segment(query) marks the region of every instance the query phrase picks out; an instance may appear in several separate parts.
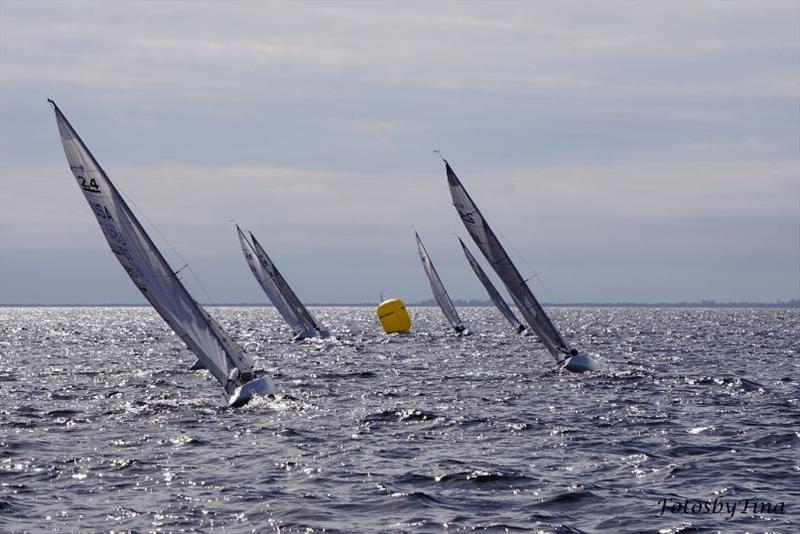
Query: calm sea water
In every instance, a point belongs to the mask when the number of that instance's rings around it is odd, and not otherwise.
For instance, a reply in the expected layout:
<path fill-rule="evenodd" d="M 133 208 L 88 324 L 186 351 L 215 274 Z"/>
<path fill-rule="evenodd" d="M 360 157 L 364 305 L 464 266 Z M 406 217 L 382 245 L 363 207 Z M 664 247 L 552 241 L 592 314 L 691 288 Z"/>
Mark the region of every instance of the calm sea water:
<path fill-rule="evenodd" d="M 151 308 L 0 308 L 0 532 L 159 531 L 247 532 L 251 531 L 434 532 L 467 530 L 569 532 L 798 532 L 800 527 L 800 360 L 800 311 L 781 309 L 634 309 L 568 308 L 552 310 L 567 339 L 600 355 L 603 371 L 582 375 L 554 373 L 551 358 L 530 339 L 519 339 L 492 308 L 466 308 L 461 313 L 476 335 L 461 339 L 450 335 L 437 308 L 412 308 L 413 336 L 382 336 L 371 308 L 320 308 L 312 311 L 335 332 L 337 339 L 294 343 L 272 308 L 211 308 L 213 313 L 272 376 L 281 393 L 275 400 L 260 399 L 238 410 L 220 408 L 219 386 L 206 373 L 186 370 L 194 359 Z M 738 505 L 734 513 L 714 511 L 714 499 L 721 506 Z M 708 511 L 696 508 L 694 500 L 709 501 Z"/>

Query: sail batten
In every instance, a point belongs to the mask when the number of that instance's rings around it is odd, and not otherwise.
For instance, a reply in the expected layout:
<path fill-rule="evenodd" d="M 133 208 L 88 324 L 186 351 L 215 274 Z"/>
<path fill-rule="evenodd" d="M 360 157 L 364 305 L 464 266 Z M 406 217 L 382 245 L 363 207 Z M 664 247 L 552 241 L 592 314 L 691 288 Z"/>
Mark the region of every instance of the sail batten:
<path fill-rule="evenodd" d="M 111 250 L 137 288 L 176 334 L 199 359 L 230 395 L 238 384 L 229 380 L 232 370 L 249 371 L 253 365 L 253 360 L 191 296 L 138 220 L 115 186 L 58 107 L 51 99 L 62 143 L 70 168 L 94 214 Z"/>
<path fill-rule="evenodd" d="M 486 259 L 503 282 L 517 307 L 525 320 L 555 359 L 560 362 L 571 350 L 561 334 L 531 291 L 526 282 L 495 234 L 447 161 L 445 161 L 447 178 L 454 205 L 465 227 Z"/>
<path fill-rule="evenodd" d="M 477 277 L 486 290 L 491 300 L 507 321 L 519 330 L 524 329 L 524 325 L 519 321 L 505 300 L 499 293 L 480 265 L 462 240 L 459 238 L 460 243 L 469 263 Z"/>
<path fill-rule="evenodd" d="M 424 246 L 417 232 L 415 233 L 418 251 L 422 264 L 430 283 L 435 299 L 448 321 L 455 330 L 460 333 L 465 330 L 463 323 L 458 314 Z"/>

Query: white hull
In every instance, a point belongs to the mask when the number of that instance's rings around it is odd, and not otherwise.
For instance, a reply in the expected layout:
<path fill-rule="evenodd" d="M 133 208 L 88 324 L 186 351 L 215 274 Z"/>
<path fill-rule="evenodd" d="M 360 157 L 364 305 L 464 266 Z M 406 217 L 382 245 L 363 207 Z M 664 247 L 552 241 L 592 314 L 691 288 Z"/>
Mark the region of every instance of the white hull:
<path fill-rule="evenodd" d="M 228 401 L 228 407 L 239 407 L 245 405 L 253 396 L 263 396 L 274 395 L 277 391 L 273 383 L 269 377 L 265 376 L 261 376 L 237 388 Z"/>
<path fill-rule="evenodd" d="M 599 369 L 599 364 L 589 355 L 585 353 L 580 353 L 565 360 L 564 368 L 572 372 L 578 372 L 593 371 Z"/>

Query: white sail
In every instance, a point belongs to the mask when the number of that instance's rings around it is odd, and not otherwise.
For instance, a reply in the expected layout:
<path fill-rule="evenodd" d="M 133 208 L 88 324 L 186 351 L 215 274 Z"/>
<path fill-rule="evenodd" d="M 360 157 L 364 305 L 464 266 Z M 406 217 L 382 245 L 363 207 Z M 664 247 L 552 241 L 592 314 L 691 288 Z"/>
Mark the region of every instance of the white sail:
<path fill-rule="evenodd" d="M 507 303 L 499 293 L 479 264 L 462 240 L 459 237 L 459 241 L 470 265 L 478 278 L 486 290 L 492 302 L 511 325 L 514 326 L 518 333 L 522 332 L 525 327 L 517 318 Z"/>
<path fill-rule="evenodd" d="M 308 337 L 318 336 L 325 337 L 329 337 L 329 331 L 319 324 L 302 303 L 288 284 L 285 279 L 275 265 L 270 259 L 263 248 L 252 233 L 250 231 L 250 237 L 257 257 L 264 271 L 274 283 L 282 298 L 286 303 L 293 316 L 302 324 L 302 331 L 299 336 Z"/>
<path fill-rule="evenodd" d="M 256 252 L 237 224 L 236 227 L 241 247 L 247 262 L 253 274 L 261 287 L 281 316 L 291 328 L 295 335 L 300 335 L 305 332 L 306 328 L 303 322 L 286 301 L 272 277 L 266 270 L 261 262 L 256 256 Z"/>
<path fill-rule="evenodd" d="M 429 281 L 436 301 L 440 307 L 443 313 L 454 329 L 459 333 L 463 332 L 465 328 L 428 254 L 417 232 L 415 232 L 417 246 L 420 258 Z"/>
<path fill-rule="evenodd" d="M 526 321 L 556 360 L 561 361 L 573 351 L 562 337 L 560 333 L 530 290 L 525 280 L 520 273 L 456 175 L 447 161 L 445 161 L 448 182 L 454 205 L 465 227 L 489 263 L 503 282 Z"/>
<path fill-rule="evenodd" d="M 244 382 L 228 379 L 235 368 L 235 375 L 251 371 L 254 361 L 224 331 L 219 325 L 190 295 L 141 225 L 116 188 L 54 102 L 49 100 L 53 106 L 64 150 L 71 169 L 92 210 L 111 249 L 133 282 L 158 313 L 193 352 L 230 395 Z"/>

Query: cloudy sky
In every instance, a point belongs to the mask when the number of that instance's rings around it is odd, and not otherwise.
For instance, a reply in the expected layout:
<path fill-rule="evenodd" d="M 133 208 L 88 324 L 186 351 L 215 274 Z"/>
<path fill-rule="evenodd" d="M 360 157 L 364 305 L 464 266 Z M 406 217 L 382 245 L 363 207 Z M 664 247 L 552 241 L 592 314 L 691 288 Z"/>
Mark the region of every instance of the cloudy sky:
<path fill-rule="evenodd" d="M 242 256 L 232 220 L 253 231 L 303 299 L 310 302 L 375 302 L 380 292 L 413 301 L 431 297 L 416 251 L 412 225 L 418 230 L 453 298 L 487 298 L 464 258 L 454 234 L 466 235 L 449 198 L 443 166 L 432 151 L 441 148 L 520 266 L 544 301 L 770 301 L 798 298 L 800 290 L 800 8 L 799 2 L 480 3 L 24 2 L 2 0 L 0 12 L 0 303 L 127 303 L 144 302 L 108 248 L 66 164 L 47 97 L 53 97 L 177 268 L 185 263 L 155 231 L 154 226 L 190 264 L 214 302 L 265 302 Z M 209 300 L 187 276 L 197 298 Z"/>

